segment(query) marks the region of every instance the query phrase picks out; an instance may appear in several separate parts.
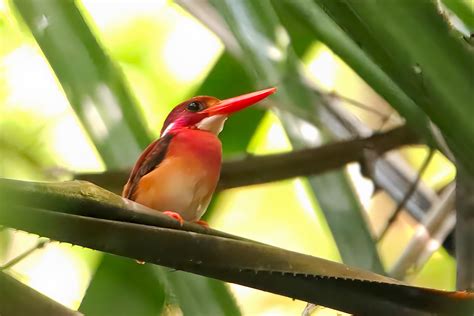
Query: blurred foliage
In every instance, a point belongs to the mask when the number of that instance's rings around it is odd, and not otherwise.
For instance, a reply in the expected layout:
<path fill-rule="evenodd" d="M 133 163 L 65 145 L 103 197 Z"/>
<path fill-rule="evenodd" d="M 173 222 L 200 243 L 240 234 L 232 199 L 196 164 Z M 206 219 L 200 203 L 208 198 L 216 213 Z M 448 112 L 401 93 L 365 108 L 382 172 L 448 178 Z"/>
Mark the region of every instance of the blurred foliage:
<path fill-rule="evenodd" d="M 161 275 L 165 274 L 170 283 L 170 289 L 172 292 L 170 299 L 171 303 L 175 303 L 180 308 L 184 315 L 194 315 L 198 316 L 215 315 L 241 315 L 240 309 L 236 302 L 232 296 L 227 295 L 227 289 L 225 284 L 217 280 L 181 271 L 169 271 L 166 269 L 160 269 Z"/>
<path fill-rule="evenodd" d="M 215 1 L 213 3 L 225 18 L 227 23 L 242 47 L 245 59 L 241 62 L 253 77 L 256 85 L 272 85 L 274 80 L 278 78 L 279 92 L 274 96 L 278 103 L 278 114 L 288 135 L 291 145 L 295 148 L 310 146 L 333 139 L 333 135 L 328 132 L 328 127 L 321 122 L 322 114 L 324 106 L 319 98 L 315 97 L 304 84 L 299 71 L 298 62 L 287 33 L 281 26 L 277 16 L 274 12 L 269 1 L 249 2 Z M 383 269 L 359 204 L 344 172 L 335 171 L 316 177 L 309 177 L 309 183 L 328 222 L 344 263 L 382 273 Z M 269 52 L 261 49 L 262 42 L 274 50 Z M 314 127 L 310 127 L 308 132 L 308 122 L 315 124 L 319 130 Z M 245 20 L 252 21 L 251 23 L 240 23 Z M 302 118 L 308 121 L 299 120 L 295 116 Z M 355 255 L 353 249 L 359 249 Z M 318 135 L 314 137 L 311 133 Z"/>
<path fill-rule="evenodd" d="M 382 4 L 373 0 L 363 2 L 344 0 L 341 6 L 336 8 L 325 7 L 353 40 L 357 42 L 372 59 L 416 103 L 417 111 L 422 110 L 440 129 L 457 158 L 459 163 L 474 174 L 474 165 L 471 158 L 474 154 L 474 144 L 466 143 L 466 139 L 474 138 L 474 129 L 468 118 L 474 115 L 472 104 L 472 75 L 474 71 L 474 53 L 459 35 L 454 33 L 438 11 L 434 1 L 420 1 L 414 2 L 389 0 Z M 403 108 L 399 103 L 391 104 L 402 113 Z M 414 128 L 420 129 L 420 125 L 412 122 Z M 374 43 L 380 46 L 374 48 Z"/>
<path fill-rule="evenodd" d="M 127 258 L 116 257 L 111 255 L 105 255 L 96 271 L 78 310 L 86 315 L 159 315 L 164 308 L 166 296 L 160 278 L 149 277 L 154 275 L 152 266 L 146 265 L 139 266 L 135 261 Z M 123 277 L 127 277 L 126 283 Z"/>
<path fill-rule="evenodd" d="M 443 4 L 450 10 L 451 10 L 456 17 L 460 19 L 466 28 L 468 28 L 468 33 L 474 31 L 474 2 L 467 0 L 442 0 Z"/>
<path fill-rule="evenodd" d="M 38 121 L 38 118 L 30 113 L 13 108 L 2 111 L 3 116 L 0 122 L 0 154 L 3 158 L 0 162 L 0 174 L 2 177 L 13 178 L 43 180 L 51 178 L 47 176 L 47 168 L 53 167 L 57 162 L 54 157 L 54 148 L 45 143 L 47 138 L 51 136 L 51 131 L 48 131 L 48 127 L 47 122 Z M 15 168 L 8 167 L 7 161 L 15 161 Z"/>
<path fill-rule="evenodd" d="M 150 141 L 148 134 L 142 123 L 127 87 L 123 83 L 121 73 L 98 44 L 75 5 L 69 2 L 57 1 L 33 1 L 22 0 L 14 1 L 15 5 L 54 71 L 69 101 L 109 168 L 122 168 L 127 167 Z M 126 146 L 128 150 L 124 151 L 122 146 Z"/>
<path fill-rule="evenodd" d="M 153 136 L 157 137 L 162 121 L 173 106 L 189 96 L 203 94 L 226 98 L 269 85 L 277 85 L 280 89 L 276 99 L 279 118 L 261 108 L 250 109 L 231 117 L 221 135 L 225 157 L 290 149 L 289 136 L 295 148 L 309 143 L 295 143 L 296 137 L 291 127 L 299 126 L 305 137 L 313 133 L 296 121 L 284 118 L 287 110 L 317 125 L 324 133 L 329 122 L 321 116 L 319 98 L 301 82 L 301 67 L 308 68 L 308 55 L 315 61 L 325 51 L 329 57 L 334 55 L 324 46 L 313 54 L 310 50 L 316 40 L 323 42 L 358 74 L 344 74 L 338 85 L 328 87 L 350 93 L 379 109 L 387 106 L 370 97 L 374 92 L 361 84 L 359 76 L 387 101 L 419 132 L 430 138 L 426 113 L 437 124 L 462 162 L 470 166 L 472 131 L 472 50 L 461 36 L 447 26 L 447 17 L 437 12 L 433 1 L 422 1 L 416 4 L 391 0 L 379 8 L 376 1 L 327 0 L 301 1 L 263 1 L 254 4 L 236 1 L 220 1 L 215 7 L 228 7 L 227 18 L 249 4 L 251 15 L 238 15 L 230 23 L 246 54 L 243 61 L 226 50 L 218 38 L 181 7 L 166 1 L 117 2 L 115 9 L 100 1 L 41 1 L 15 0 L 27 25 L 9 3 L 0 0 L 0 176 L 36 180 L 64 179 L 64 169 L 101 171 L 105 167 L 129 167 L 139 152 Z M 374 229 L 365 225 L 365 215 L 360 210 L 350 182 L 344 178 L 333 185 L 319 177 L 308 182 L 300 179 L 233 190 L 220 194 L 213 202 L 207 215 L 213 227 L 302 252 L 370 267 L 374 262 L 360 249 L 360 243 L 375 248 L 370 237 Z M 169 271 L 106 255 L 97 269 L 80 309 L 90 315 L 105 313 L 155 315 L 161 310 L 165 313 L 191 315 L 198 309 L 202 314 L 259 314 L 276 309 L 292 315 L 304 306 L 300 301 L 292 303 L 270 294 L 234 288 L 237 304 L 223 284 L 203 277 Z M 408 276 L 409 281 L 422 286 L 450 289 L 454 287 L 455 260 L 440 249 L 417 274 Z M 415 223 L 405 216 L 377 248 L 385 265 L 392 264 L 411 237 Z M 452 16 L 461 22 L 450 25 L 466 36 L 472 30 L 473 5 L 465 0 L 442 0 Z M 424 180 L 438 191 L 454 178 L 455 167 L 443 157 L 435 160 Z M 21 238 L 9 230 L 0 230 L 0 263 L 22 247 Z M 393 209 L 392 201 L 382 201 L 378 192 L 370 201 L 371 217 L 382 217 L 380 209 Z M 424 155 L 425 149 L 405 149 L 406 156 L 415 168 Z M 357 215 L 359 225 L 336 211 L 335 201 L 349 202 L 343 209 Z M 108 82 L 113 101 L 97 92 L 98 83 Z M 105 141 L 98 133 L 97 112 L 108 132 Z M 99 304 L 112 295 L 116 298 L 110 310 Z M 271 59 L 272 48 L 284 53 L 279 63 Z M 198 300 L 188 300 L 190 291 L 200 294 Z M 42 50 L 37 47 L 26 25 L 31 29 Z M 123 116 L 114 121 L 117 107 Z M 253 23 L 264 32 L 249 29 Z M 364 123 L 370 126 L 374 120 L 365 118 Z M 85 254 L 75 260 L 89 261 Z M 325 72 L 310 74 L 321 78 Z M 341 171 L 331 179 L 345 176 Z M 333 240 L 338 241 L 339 254 Z M 325 212 L 319 212 L 318 203 Z"/>
<path fill-rule="evenodd" d="M 311 1 L 286 1 L 286 9 L 295 12 L 324 43 L 343 59 L 378 93 L 394 106 L 398 106 L 398 111 L 411 123 L 418 126 L 416 130 L 428 135 L 426 118 L 404 91 L 394 83 L 391 77 L 375 64 L 377 60 L 389 69 L 397 69 L 396 59 L 387 52 L 381 39 L 375 38 L 370 31 L 365 29 L 365 25 L 357 19 L 355 15 L 343 1 L 316 1 L 310 4 Z"/>

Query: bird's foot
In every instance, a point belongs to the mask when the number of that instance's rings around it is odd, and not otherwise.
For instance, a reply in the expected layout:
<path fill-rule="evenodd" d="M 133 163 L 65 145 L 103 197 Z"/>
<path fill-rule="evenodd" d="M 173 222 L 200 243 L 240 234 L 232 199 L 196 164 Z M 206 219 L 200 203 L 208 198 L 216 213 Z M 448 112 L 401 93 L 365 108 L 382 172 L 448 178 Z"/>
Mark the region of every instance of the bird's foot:
<path fill-rule="evenodd" d="M 202 220 L 197 220 L 199 221 L 195 221 L 193 222 L 199 225 L 204 227 L 205 228 L 210 228 L 209 224 L 206 221 Z"/>
<path fill-rule="evenodd" d="M 165 211 L 162 213 L 168 216 L 177 220 L 180 224 L 182 226 L 184 222 L 184 220 L 180 214 L 172 211 Z"/>

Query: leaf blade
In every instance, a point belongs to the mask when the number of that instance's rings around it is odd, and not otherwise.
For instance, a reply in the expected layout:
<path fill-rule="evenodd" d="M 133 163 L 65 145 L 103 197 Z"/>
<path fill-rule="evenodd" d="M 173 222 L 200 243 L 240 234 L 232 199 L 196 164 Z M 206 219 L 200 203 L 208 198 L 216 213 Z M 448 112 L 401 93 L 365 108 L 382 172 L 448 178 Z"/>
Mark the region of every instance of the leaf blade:
<path fill-rule="evenodd" d="M 428 312 L 448 313 L 461 315 L 474 306 L 474 295 L 460 292 L 446 292 L 403 285 L 401 282 L 348 266 L 256 243 L 151 226 L 106 220 L 26 207 L 11 206 L 0 212 L 0 222 L 9 226 L 47 236 L 61 241 L 72 242 L 95 249 L 134 258 L 143 258 L 147 261 L 252 287 L 355 313 L 378 312 L 393 312 L 399 315 L 424 315 Z M 359 302 L 371 301 L 370 307 Z"/>
<path fill-rule="evenodd" d="M 165 301 L 165 293 L 159 278 L 149 278 L 154 275 L 152 267 L 145 265 L 139 265 L 135 262 L 128 259 L 105 254 L 94 275 L 78 310 L 87 315 L 159 315 L 163 309 Z M 112 302 L 106 304 L 103 302 Z"/>
<path fill-rule="evenodd" d="M 474 107 L 471 106 L 473 85 L 472 76 L 474 69 L 474 52 L 457 33 L 452 30 L 438 11 L 433 1 L 387 1 L 382 5 L 376 1 L 361 1 L 343 0 L 358 18 L 358 23 L 363 24 L 368 32 L 372 33 L 385 48 L 392 53 L 392 61 L 396 61 L 397 69 L 385 69 L 391 78 L 406 92 L 440 129 L 458 160 L 470 173 L 474 173 L 474 165 L 471 158 L 474 154 L 474 127 L 470 122 L 469 118 L 474 116 Z M 384 65 L 384 61 L 377 59 L 377 64 Z"/>
<path fill-rule="evenodd" d="M 278 34 L 278 30 L 284 33 L 269 1 L 248 2 L 232 1 L 212 1 L 221 13 L 240 44 L 246 57 L 243 63 L 254 77 L 254 81 L 258 86 L 271 84 L 277 78 L 286 78 L 278 85 L 279 90 L 274 99 L 278 100 L 281 107 L 277 112 L 294 148 L 299 148 L 316 145 L 312 141 L 308 141 L 308 137 L 301 132 L 308 123 L 296 118 L 294 115 L 301 117 L 318 126 L 322 132 L 324 141 L 330 140 L 330 135 L 321 123 L 321 117 L 315 115 L 312 105 L 318 104 L 318 111 L 322 111 L 320 102 L 303 83 L 298 70 L 296 57 L 289 43 L 284 40 L 285 34 Z M 361 215 L 362 211 L 344 175 L 337 172 L 323 178 L 310 178 L 310 183 L 317 184 L 312 186 L 317 198 L 324 202 L 320 204 L 332 230 L 334 236 L 339 235 L 336 241 L 339 250 L 346 263 L 361 267 L 373 269 L 378 272 L 383 272 L 383 268 L 379 258 L 370 233 L 367 228 L 365 220 Z M 352 219 L 359 224 L 348 228 L 338 217 L 330 216 L 335 207 L 346 214 L 350 213 Z M 342 188 L 345 193 L 329 203 L 321 200 L 332 191 Z M 274 48 L 281 52 L 281 58 L 272 58 L 268 51 L 261 49 L 262 45 Z M 354 239 L 358 235 L 363 235 L 364 238 Z M 357 255 L 354 255 L 354 249 L 358 249 Z M 371 263 L 366 266 L 368 257 Z"/>
<path fill-rule="evenodd" d="M 26 23 L 49 62 L 61 84 L 68 99 L 109 168 L 126 168 L 138 156 L 140 149 L 145 147 L 151 141 L 132 98 L 123 80 L 121 73 L 117 67 L 106 55 L 89 29 L 74 2 L 66 1 L 42 0 L 38 1 L 24 0 L 17 0 L 13 2 Z M 125 143 L 128 150 L 122 150 Z"/>

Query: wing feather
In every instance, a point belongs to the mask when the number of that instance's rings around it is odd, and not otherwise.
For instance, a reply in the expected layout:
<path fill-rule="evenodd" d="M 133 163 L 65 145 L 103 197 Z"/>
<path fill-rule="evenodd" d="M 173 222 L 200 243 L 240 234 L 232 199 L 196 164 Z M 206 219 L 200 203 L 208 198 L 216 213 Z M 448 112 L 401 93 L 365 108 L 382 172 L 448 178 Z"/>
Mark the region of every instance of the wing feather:
<path fill-rule="evenodd" d="M 129 199 L 134 200 L 134 195 L 138 184 L 141 178 L 153 170 L 162 162 L 166 155 L 171 140 L 174 134 L 166 134 L 166 135 L 151 143 L 140 156 L 137 161 L 123 190 L 122 196 Z"/>

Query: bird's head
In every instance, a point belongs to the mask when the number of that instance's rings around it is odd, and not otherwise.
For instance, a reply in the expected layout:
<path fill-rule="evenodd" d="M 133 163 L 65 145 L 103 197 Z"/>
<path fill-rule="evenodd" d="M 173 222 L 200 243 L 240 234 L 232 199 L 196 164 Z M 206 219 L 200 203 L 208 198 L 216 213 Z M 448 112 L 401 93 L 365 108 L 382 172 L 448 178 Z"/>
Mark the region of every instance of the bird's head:
<path fill-rule="evenodd" d="M 224 100 L 220 100 L 214 97 L 206 96 L 200 96 L 194 97 L 176 106 L 169 114 L 164 123 L 161 132 L 161 137 L 173 131 L 185 128 L 194 128 L 211 132 L 217 135 L 222 129 L 225 121 L 229 115 L 245 108 L 260 101 L 275 92 L 277 88 L 271 88 L 250 93 Z"/>

